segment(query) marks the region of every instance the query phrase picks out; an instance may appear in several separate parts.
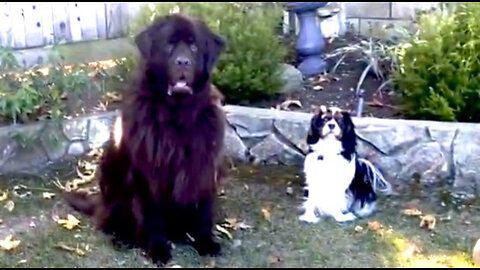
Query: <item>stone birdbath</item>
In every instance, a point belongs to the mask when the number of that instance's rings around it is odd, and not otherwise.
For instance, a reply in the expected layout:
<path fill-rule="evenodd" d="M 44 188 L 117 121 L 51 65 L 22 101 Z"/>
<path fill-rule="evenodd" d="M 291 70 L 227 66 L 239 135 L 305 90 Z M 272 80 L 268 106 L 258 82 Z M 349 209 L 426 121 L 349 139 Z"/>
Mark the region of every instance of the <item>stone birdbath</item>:
<path fill-rule="evenodd" d="M 296 45 L 296 49 L 300 62 L 298 68 L 306 78 L 317 75 L 325 71 L 326 69 L 326 62 L 323 60 L 322 55 L 325 48 L 325 41 L 320 27 L 317 23 L 317 9 L 326 6 L 328 2 L 287 2 L 285 5 L 287 10 L 296 13 L 299 20 L 300 26 L 299 33 Z"/>

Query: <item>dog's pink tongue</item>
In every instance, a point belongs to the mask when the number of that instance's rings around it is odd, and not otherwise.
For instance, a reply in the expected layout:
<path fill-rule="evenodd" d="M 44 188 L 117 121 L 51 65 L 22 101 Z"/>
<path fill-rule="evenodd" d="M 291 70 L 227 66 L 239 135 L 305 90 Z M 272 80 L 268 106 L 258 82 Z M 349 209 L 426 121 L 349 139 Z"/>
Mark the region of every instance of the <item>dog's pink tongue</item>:
<path fill-rule="evenodd" d="M 188 84 L 184 81 L 178 81 L 175 85 L 175 87 L 182 88 L 186 87 L 187 85 Z"/>

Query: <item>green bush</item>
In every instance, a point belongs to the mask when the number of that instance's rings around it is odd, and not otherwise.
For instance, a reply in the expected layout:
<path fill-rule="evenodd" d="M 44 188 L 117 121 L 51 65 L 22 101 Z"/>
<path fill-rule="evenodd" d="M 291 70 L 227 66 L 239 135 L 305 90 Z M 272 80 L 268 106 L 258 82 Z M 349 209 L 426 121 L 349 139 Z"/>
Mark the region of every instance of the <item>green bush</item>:
<path fill-rule="evenodd" d="M 415 118 L 446 121 L 480 122 L 480 3 L 459 3 L 455 9 L 441 9 L 429 14 L 424 14 L 419 17 L 419 30 L 416 36 L 402 45 L 399 51 L 398 67 L 393 71 L 393 80 L 395 87 L 401 91 L 401 102 L 407 115 Z"/>
<path fill-rule="evenodd" d="M 279 64 L 284 61 L 286 54 L 286 49 L 277 35 L 277 27 L 281 21 L 282 9 L 280 5 L 275 3 L 244 3 L 230 2 L 214 3 L 206 2 L 192 3 L 178 2 L 176 3 L 160 3 L 148 5 L 141 11 L 132 28 L 132 34 L 137 33 L 156 18 L 167 14 L 176 7 L 184 14 L 195 16 L 203 19 L 212 30 L 219 34 L 226 40 L 227 46 L 220 58 L 217 67 L 212 74 L 212 81 L 225 95 L 228 102 L 253 101 L 274 95 L 281 87 L 283 83 L 279 76 Z"/>

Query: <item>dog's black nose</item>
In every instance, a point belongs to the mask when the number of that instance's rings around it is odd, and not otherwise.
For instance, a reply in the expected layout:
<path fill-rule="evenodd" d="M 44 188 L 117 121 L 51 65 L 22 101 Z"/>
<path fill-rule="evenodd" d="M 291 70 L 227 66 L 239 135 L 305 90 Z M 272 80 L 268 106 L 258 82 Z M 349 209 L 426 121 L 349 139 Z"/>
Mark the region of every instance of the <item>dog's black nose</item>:
<path fill-rule="evenodd" d="M 333 130 L 335 127 L 335 125 L 333 124 L 328 124 L 328 127 Z"/>
<path fill-rule="evenodd" d="M 178 56 L 180 57 L 177 57 L 175 62 L 176 62 L 177 65 L 182 66 L 189 66 L 191 63 L 190 59 L 186 58 L 188 57 Z"/>

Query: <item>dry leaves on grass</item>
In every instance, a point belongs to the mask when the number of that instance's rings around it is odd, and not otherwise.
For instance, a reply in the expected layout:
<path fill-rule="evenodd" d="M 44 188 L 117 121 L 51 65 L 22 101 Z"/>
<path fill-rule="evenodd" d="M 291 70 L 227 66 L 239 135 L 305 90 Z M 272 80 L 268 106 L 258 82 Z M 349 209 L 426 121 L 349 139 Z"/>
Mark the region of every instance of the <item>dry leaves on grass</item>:
<path fill-rule="evenodd" d="M 269 210 L 265 208 L 263 208 L 261 209 L 264 219 L 270 222 L 271 222 L 271 214 Z"/>
<path fill-rule="evenodd" d="M 8 190 L 4 191 L 0 191 L 0 202 L 1 202 L 7 199 L 8 197 Z"/>
<path fill-rule="evenodd" d="M 6 211 L 12 212 L 15 206 L 15 203 L 11 200 L 7 202 L 4 207 L 8 210 Z"/>
<path fill-rule="evenodd" d="M 9 251 L 14 249 L 18 247 L 21 242 L 20 240 L 13 240 L 13 236 L 12 235 L 8 235 L 5 239 L 1 240 L 0 241 L 0 247 L 2 250 Z"/>
<path fill-rule="evenodd" d="M 42 198 L 45 199 L 51 199 L 56 195 L 53 193 L 47 192 L 43 192 L 42 194 Z"/>
<path fill-rule="evenodd" d="M 303 107 L 300 101 L 298 100 L 286 99 L 288 100 L 286 100 L 280 104 L 278 104 L 275 108 L 275 109 L 280 110 L 287 110 L 287 111 L 291 110 L 291 106 L 295 106 L 301 108 Z"/>
<path fill-rule="evenodd" d="M 84 249 L 81 249 L 77 243 L 77 246 L 74 248 L 62 243 L 60 243 L 60 244 L 55 247 L 57 248 L 74 253 L 80 256 L 85 256 L 87 252 L 88 252 L 91 250 L 88 244 L 84 246 Z"/>
<path fill-rule="evenodd" d="M 403 210 L 403 214 L 407 215 L 408 216 L 418 216 L 422 215 L 422 213 L 419 209 L 413 208 L 408 208 L 410 209 L 405 209 Z"/>
<path fill-rule="evenodd" d="M 250 229 L 251 227 L 251 226 L 246 224 L 242 221 L 240 221 L 235 218 L 227 218 L 223 224 L 221 226 L 229 229 L 233 229 L 235 231 L 239 229 L 245 230 L 246 229 Z"/>
<path fill-rule="evenodd" d="M 415 208 L 409 208 L 403 210 L 403 214 L 407 215 L 408 216 L 416 217 L 420 218 L 420 222 L 419 227 L 424 228 L 422 227 L 426 227 L 430 230 L 432 230 L 435 228 L 436 224 L 436 218 L 433 214 L 428 214 L 424 215 L 419 209 Z"/>
<path fill-rule="evenodd" d="M 54 218 L 55 222 L 61 225 L 65 228 L 69 230 L 71 230 L 77 227 L 80 223 L 80 221 L 74 216 L 70 214 L 68 214 L 67 217 L 67 219 L 60 219 L 57 217 Z"/>
<path fill-rule="evenodd" d="M 426 226 L 429 230 L 433 230 L 435 228 L 436 224 L 436 219 L 434 215 L 429 214 L 429 215 L 422 216 L 421 219 L 419 226 L 422 228 Z"/>
<path fill-rule="evenodd" d="M 383 226 L 380 222 L 376 221 L 372 221 L 368 222 L 368 229 L 376 232 L 377 231 L 381 230 L 383 227 Z"/>
<path fill-rule="evenodd" d="M 62 185 L 60 181 L 56 178 L 53 182 L 58 188 L 64 191 L 69 192 L 79 189 L 83 185 L 90 183 L 94 180 L 96 171 L 99 165 L 84 160 L 80 160 L 76 169 L 78 178 L 76 178 L 70 181 L 67 181 L 65 185 Z"/>

